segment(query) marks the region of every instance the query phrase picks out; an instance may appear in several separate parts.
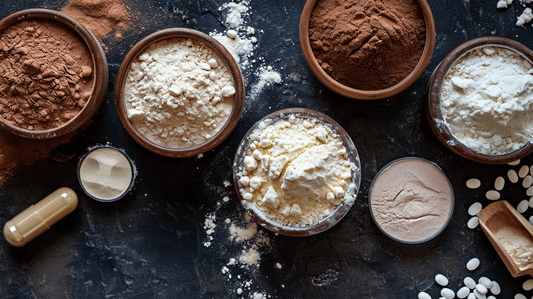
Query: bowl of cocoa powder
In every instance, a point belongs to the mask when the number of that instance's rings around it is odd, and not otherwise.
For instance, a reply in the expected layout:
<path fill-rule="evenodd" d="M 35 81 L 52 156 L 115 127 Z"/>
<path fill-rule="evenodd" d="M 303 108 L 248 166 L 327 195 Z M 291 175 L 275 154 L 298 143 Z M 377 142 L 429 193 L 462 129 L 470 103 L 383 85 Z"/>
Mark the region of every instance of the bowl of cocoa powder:
<path fill-rule="evenodd" d="M 340 125 L 329 117 L 317 111 L 305 108 L 290 108 L 277 111 L 266 116 L 252 126 L 242 140 L 234 158 L 233 169 L 234 184 L 239 198 L 244 208 L 256 222 L 273 232 L 289 236 L 308 236 L 320 233 L 336 225 L 349 211 L 357 198 L 361 177 L 361 165 L 357 150 L 350 137 Z"/>
<path fill-rule="evenodd" d="M 425 0 L 398 0 L 394 1 L 360 0 L 343 0 L 339 1 L 317 0 L 307 0 L 300 21 L 300 41 L 304 56 L 310 68 L 320 82 L 333 91 L 343 96 L 355 99 L 370 100 L 387 98 L 402 92 L 410 86 L 421 76 L 431 57 L 435 41 L 435 27 L 433 17 L 429 6 Z"/>
<path fill-rule="evenodd" d="M 89 122 L 101 106 L 106 93 L 109 74 L 106 57 L 99 43 L 91 33 L 75 20 L 59 12 L 45 9 L 30 9 L 15 13 L 0 21 L 0 126 L 7 131 L 25 138 L 38 139 L 46 139 L 60 136 L 73 132 Z"/>
<path fill-rule="evenodd" d="M 149 35 L 136 44 L 124 59 L 117 76 L 115 91 L 115 101 L 119 117 L 124 127 L 131 137 L 141 145 L 152 152 L 169 157 L 191 157 L 212 149 L 224 141 L 231 133 L 239 122 L 244 106 L 244 83 L 238 66 L 228 50 L 213 38 L 206 34 L 196 30 L 180 28 L 173 28 L 158 31 Z"/>

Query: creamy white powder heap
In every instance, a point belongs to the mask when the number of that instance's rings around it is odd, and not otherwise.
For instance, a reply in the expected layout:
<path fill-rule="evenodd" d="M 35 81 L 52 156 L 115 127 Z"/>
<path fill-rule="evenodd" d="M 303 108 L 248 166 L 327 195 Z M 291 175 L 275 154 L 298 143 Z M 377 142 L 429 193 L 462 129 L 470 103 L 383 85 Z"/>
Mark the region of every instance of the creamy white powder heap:
<path fill-rule="evenodd" d="M 524 232 L 522 228 L 511 226 L 506 226 L 500 228 L 495 234 L 495 236 L 500 242 L 504 248 L 519 268 L 521 271 L 527 268 L 531 268 L 533 261 L 533 241 L 528 233 Z"/>
<path fill-rule="evenodd" d="M 441 95 L 441 107 L 444 120 L 455 137 L 468 147 L 478 152 L 488 154 L 501 154 L 519 149 L 533 138 L 533 118 L 530 118 L 533 100 L 533 72 L 531 63 L 515 52 L 502 47 L 491 47 L 487 46 L 475 49 L 458 59 L 448 72 L 442 86 Z"/>
<path fill-rule="evenodd" d="M 347 151 L 339 136 L 327 125 L 318 119 L 291 115 L 284 119 L 263 121 L 249 137 L 249 146 L 246 150 L 242 165 L 238 172 L 239 185 L 239 191 L 245 200 L 243 203 L 248 205 L 252 208 L 257 209 L 270 219 L 278 223 L 289 226 L 300 227 L 312 224 L 330 215 L 342 201 L 351 202 L 355 199 L 355 185 L 351 179 L 357 168 L 354 163 L 350 162 Z"/>
<path fill-rule="evenodd" d="M 525 24 L 530 22 L 533 18 L 533 13 L 531 9 L 532 8 L 526 7 L 522 14 L 519 16 L 517 18 L 516 26 L 524 26 Z M 512 4 L 513 0 L 499 0 L 496 5 L 498 9 L 508 8 L 507 7 Z M 524 6 L 531 3 L 531 0 L 519 0 L 523 7 Z"/>
<path fill-rule="evenodd" d="M 188 147 L 204 143 L 218 132 L 227 121 L 232 111 L 235 91 L 231 75 L 223 60 L 209 48 L 200 42 L 182 38 L 178 39 L 174 38 L 166 40 L 153 44 L 133 62 L 127 76 L 124 98 L 127 104 L 127 115 L 142 133 L 149 137 L 154 142 L 169 147 Z"/>

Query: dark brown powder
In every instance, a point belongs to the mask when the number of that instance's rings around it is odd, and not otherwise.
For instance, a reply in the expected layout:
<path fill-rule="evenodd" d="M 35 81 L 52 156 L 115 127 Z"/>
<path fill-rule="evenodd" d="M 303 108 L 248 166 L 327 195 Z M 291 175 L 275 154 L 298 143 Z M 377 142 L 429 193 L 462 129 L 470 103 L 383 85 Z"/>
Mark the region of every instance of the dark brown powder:
<path fill-rule="evenodd" d="M 85 43 L 75 32 L 61 24 L 50 20 L 32 19 L 19 22 L 9 27 L 0 34 L 0 115 L 9 124 L 30 130 L 44 130 L 58 127 L 66 123 L 74 117 L 82 110 L 91 94 L 94 82 L 92 57 Z"/>
<path fill-rule="evenodd" d="M 425 45 L 425 25 L 422 13 L 417 3 L 413 0 L 317 0 L 311 16 L 309 31 L 311 44 L 314 54 L 318 62 L 327 74 L 344 85 L 361 90 L 378 90 L 390 87 L 398 83 L 411 73 L 421 56 Z"/>

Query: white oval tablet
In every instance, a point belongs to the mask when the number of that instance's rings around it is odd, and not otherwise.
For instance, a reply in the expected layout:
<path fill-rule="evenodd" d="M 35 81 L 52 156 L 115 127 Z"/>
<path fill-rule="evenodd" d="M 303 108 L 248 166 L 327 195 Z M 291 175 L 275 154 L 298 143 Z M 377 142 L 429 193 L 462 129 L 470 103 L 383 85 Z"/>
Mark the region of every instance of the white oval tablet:
<path fill-rule="evenodd" d="M 507 174 L 510 181 L 510 182 L 515 183 L 517 183 L 519 179 L 517 174 L 515 170 L 511 169 L 512 170 L 509 170 Z"/>
<path fill-rule="evenodd" d="M 475 202 L 469 207 L 468 211 L 469 215 L 474 216 L 475 216 L 482 210 L 482 206 L 481 203 L 477 202 Z"/>
<path fill-rule="evenodd" d="M 501 191 L 504 187 L 505 183 L 505 179 L 501 176 L 497 177 L 494 184 L 495 188 L 497 191 Z"/>
<path fill-rule="evenodd" d="M 493 284 L 491 288 L 490 289 L 491 293 L 495 295 L 499 295 L 501 291 L 500 285 L 495 281 L 493 281 Z"/>
<path fill-rule="evenodd" d="M 467 287 L 465 286 L 460 289 L 459 289 L 457 293 L 457 297 L 463 299 L 461 298 L 466 298 L 470 292 L 470 289 Z"/>
<path fill-rule="evenodd" d="M 529 291 L 533 289 L 533 279 L 528 279 L 530 280 L 525 281 L 522 286 L 525 291 Z"/>
<path fill-rule="evenodd" d="M 470 277 L 465 277 L 463 282 L 465 285 L 466 286 L 470 289 L 474 289 L 476 285 L 476 284 L 475 280 Z"/>
<path fill-rule="evenodd" d="M 470 218 L 467 223 L 467 227 L 471 229 L 472 229 L 476 228 L 479 224 L 479 217 L 475 216 L 471 218 Z"/>
<path fill-rule="evenodd" d="M 435 277 L 435 281 L 440 285 L 442 286 L 446 286 L 447 285 L 449 281 L 448 280 L 445 276 L 441 274 L 437 274 Z"/>
<path fill-rule="evenodd" d="M 471 189 L 476 189 L 480 187 L 481 183 L 479 179 L 472 178 L 468 180 L 467 179 L 466 186 Z"/>
<path fill-rule="evenodd" d="M 425 292 L 420 292 L 418 295 L 418 299 L 431 299 L 431 296 Z"/>
<path fill-rule="evenodd" d="M 490 190 L 486 192 L 486 198 L 490 200 L 498 200 L 500 197 L 500 193 L 498 191 L 492 190 Z"/>
<path fill-rule="evenodd" d="M 521 160 L 519 159 L 517 160 L 516 160 L 512 162 L 507 163 L 507 164 L 512 166 L 519 165 Z"/>
<path fill-rule="evenodd" d="M 477 284 L 475 288 L 479 293 L 484 295 L 485 294 L 489 291 L 488 290 L 485 286 L 481 284 Z"/>
<path fill-rule="evenodd" d="M 486 277 L 480 277 L 478 281 L 478 283 L 483 285 L 488 289 L 490 289 L 491 288 L 493 284 L 492 280 Z"/>
<path fill-rule="evenodd" d="M 533 196 L 533 186 L 529 187 L 526 191 L 526 195 L 531 196 Z"/>
<path fill-rule="evenodd" d="M 441 295 L 442 296 L 448 299 L 451 299 L 455 297 L 455 295 L 454 291 L 448 288 L 443 288 L 440 293 Z"/>
<path fill-rule="evenodd" d="M 522 183 L 522 185 L 524 188 L 528 188 L 532 185 L 533 181 L 533 177 L 529 175 L 527 175 L 524 179 Z"/>
<path fill-rule="evenodd" d="M 524 178 L 530 171 L 529 167 L 527 165 L 523 165 L 520 169 L 518 173 L 518 175 L 520 178 Z"/>
<path fill-rule="evenodd" d="M 480 260 L 476 258 L 473 258 L 467 262 L 466 267 L 468 270 L 472 271 L 476 269 L 480 264 Z"/>
<path fill-rule="evenodd" d="M 519 293 L 515 295 L 514 298 L 515 299 L 527 299 L 526 296 L 520 293 Z"/>
<path fill-rule="evenodd" d="M 528 208 L 529 206 L 529 201 L 527 200 L 522 200 L 518 205 L 517 207 L 517 211 L 520 213 L 524 213 Z"/>

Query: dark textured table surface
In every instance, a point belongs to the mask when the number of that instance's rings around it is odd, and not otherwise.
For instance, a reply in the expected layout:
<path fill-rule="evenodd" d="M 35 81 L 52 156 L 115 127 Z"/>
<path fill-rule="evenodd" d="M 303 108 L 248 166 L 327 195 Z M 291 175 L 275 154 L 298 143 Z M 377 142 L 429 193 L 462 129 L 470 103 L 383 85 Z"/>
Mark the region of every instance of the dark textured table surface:
<path fill-rule="evenodd" d="M 512 278 L 479 226 L 472 231 L 466 227 L 468 207 L 476 200 L 488 205 L 483 193 L 491 188 L 495 178 L 506 173 L 511 166 L 482 165 L 459 157 L 444 147 L 433 134 L 425 117 L 424 90 L 432 71 L 453 48 L 470 39 L 491 35 L 507 37 L 533 48 L 533 27 L 519 28 L 515 26 L 516 18 L 524 9 L 516 0 L 510 9 L 496 10 L 496 0 L 428 0 L 435 19 L 437 36 L 433 56 L 423 75 L 410 88 L 398 95 L 384 100 L 364 101 L 343 98 L 326 89 L 312 74 L 305 61 L 299 45 L 298 24 L 305 1 L 250 0 L 251 13 L 245 21 L 256 29 L 258 41 L 254 54 L 282 75 L 282 84 L 265 87 L 256 99 L 250 97 L 250 89 L 259 81 L 255 72 L 259 63 L 243 72 L 248 95 L 242 120 L 230 137 L 218 147 L 199 157 L 179 159 L 159 156 L 141 147 L 127 133 L 119 121 L 114 104 L 114 81 L 123 58 L 134 44 L 148 34 L 167 27 L 187 27 L 206 32 L 225 31 L 223 0 L 171 1 L 124 1 L 140 19 L 149 20 L 138 29 L 126 31 L 122 40 L 106 39 L 110 78 L 106 100 L 89 126 L 79 131 L 70 142 L 57 149 L 65 155 L 75 154 L 74 158 L 62 164 L 47 158 L 21 170 L 0 188 L 0 221 L 2 225 L 26 207 L 62 186 L 72 187 L 79 195 L 79 207 L 44 234 L 23 248 L 12 248 L 0 237 L 0 298 L 250 298 L 255 291 L 273 298 L 417 298 L 418 291 L 425 291 L 438 299 L 440 289 L 433 277 L 440 272 L 450 279 L 450 287 L 457 292 L 466 276 L 476 278 L 486 276 L 501 283 L 502 293 L 497 298 L 513 298 L 519 291 L 531 298 L 533 291 L 523 292 L 521 285 L 528 277 Z M 260 245 L 261 261 L 258 267 L 227 266 L 229 259 L 238 257 L 242 250 L 252 245 L 229 240 L 227 218 L 234 222 L 243 221 L 243 212 L 232 185 L 232 162 L 237 146 L 248 129 L 259 119 L 273 111 L 291 107 L 306 107 L 325 113 L 345 128 L 358 148 L 362 166 L 362 180 L 358 199 L 348 215 L 332 229 L 312 237 L 292 238 L 265 232 L 270 244 Z M 443 233 L 433 240 L 419 245 L 403 245 L 390 240 L 379 231 L 369 215 L 367 195 L 371 181 L 379 169 L 390 161 L 405 156 L 417 156 L 436 162 L 450 178 L 455 191 L 456 203 L 452 220 Z M 82 191 L 75 176 L 79 157 L 96 144 L 108 144 L 124 149 L 136 163 L 138 171 L 135 187 L 126 197 L 115 203 L 100 203 L 88 198 Z M 58 10 L 68 1 L 37 0 L 3 1 L 0 12 L 2 18 L 21 9 L 43 7 Z M 502 195 L 514 205 L 526 197 L 523 187 L 507 183 Z M 214 239 L 209 240 L 204 227 L 206 215 L 216 215 Z M 482 186 L 477 190 L 468 190 L 464 182 L 471 177 L 481 178 Z M 464 264 L 473 257 L 480 258 L 481 266 L 474 272 L 467 271 Z M 220 271 L 225 265 L 231 272 L 225 275 Z M 528 157 L 522 162 L 531 165 L 533 159 Z M 238 288 L 243 288 L 242 296 L 235 293 Z"/>

